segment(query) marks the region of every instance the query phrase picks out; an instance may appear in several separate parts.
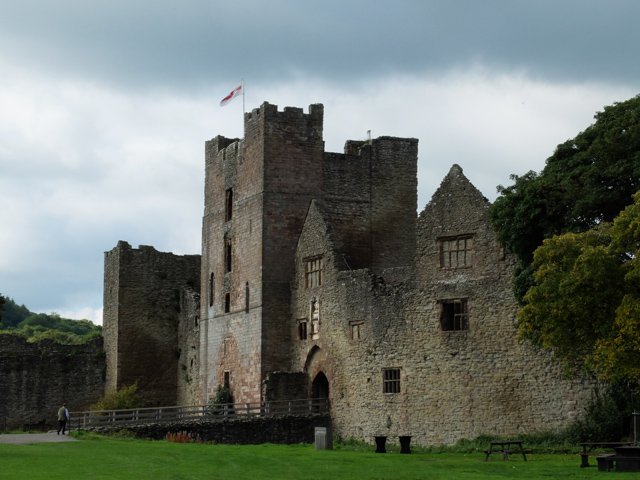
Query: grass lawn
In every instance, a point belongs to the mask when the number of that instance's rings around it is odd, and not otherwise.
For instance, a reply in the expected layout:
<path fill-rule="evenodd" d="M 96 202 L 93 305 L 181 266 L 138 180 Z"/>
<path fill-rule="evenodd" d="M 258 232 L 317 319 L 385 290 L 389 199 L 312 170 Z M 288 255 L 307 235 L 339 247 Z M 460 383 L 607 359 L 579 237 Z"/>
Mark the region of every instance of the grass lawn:
<path fill-rule="evenodd" d="M 378 454 L 366 452 L 343 449 L 316 451 L 313 445 L 299 445 L 287 446 L 270 444 L 255 446 L 184 444 L 154 441 L 101 438 L 77 442 L 17 445 L 0 444 L 0 476 L 2 480 L 65 479 L 249 479 L 253 480 L 272 479 L 405 479 L 409 480 L 424 479 L 503 479 L 507 478 L 530 479 L 587 479 L 613 476 L 617 479 L 638 479 L 638 473 L 600 473 L 595 466 L 585 469 L 579 468 L 580 456 L 573 454 L 530 454 L 527 462 L 515 456 L 506 462 L 497 457 L 485 463 L 482 454 L 469 454 L 453 453 L 436 454 L 413 453 L 407 456 L 396 453 Z"/>

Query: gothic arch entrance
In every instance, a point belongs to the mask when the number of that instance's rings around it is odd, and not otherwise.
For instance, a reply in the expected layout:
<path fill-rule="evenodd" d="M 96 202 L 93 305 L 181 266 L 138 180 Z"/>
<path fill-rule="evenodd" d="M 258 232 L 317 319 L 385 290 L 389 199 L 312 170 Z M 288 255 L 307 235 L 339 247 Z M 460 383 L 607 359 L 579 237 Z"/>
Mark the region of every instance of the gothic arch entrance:
<path fill-rule="evenodd" d="M 329 383 L 327 378 L 323 372 L 319 372 L 314 379 L 312 383 L 311 390 L 311 398 L 318 399 L 325 399 L 329 398 Z"/>

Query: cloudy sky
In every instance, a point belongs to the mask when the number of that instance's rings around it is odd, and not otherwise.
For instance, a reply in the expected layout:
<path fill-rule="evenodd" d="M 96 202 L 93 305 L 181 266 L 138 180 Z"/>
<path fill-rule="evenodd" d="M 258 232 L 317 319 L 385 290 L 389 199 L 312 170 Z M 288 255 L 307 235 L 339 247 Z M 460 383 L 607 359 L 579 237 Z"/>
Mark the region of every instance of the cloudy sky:
<path fill-rule="evenodd" d="M 640 94 L 640 2 L 633 0 L 467 0 L 360 1 L 246 0 L 124 1 L 0 0 L 0 292 L 36 312 L 57 312 L 69 318 L 85 318 L 102 323 L 103 254 L 122 240 L 180 254 L 199 253 L 204 181 L 204 141 L 219 134 L 230 137 L 242 136 L 242 98 L 221 109 L 218 102 L 245 78 L 247 112 L 265 101 L 284 107 L 324 103 L 326 151 L 341 152 L 346 139 L 366 139 L 366 133 L 419 138 L 419 211 L 424 207 L 453 163 L 460 164 L 468 178 L 492 201 L 496 196 L 496 186 L 512 184 L 508 175 L 541 170 L 556 146 L 591 125 L 595 111 Z"/>

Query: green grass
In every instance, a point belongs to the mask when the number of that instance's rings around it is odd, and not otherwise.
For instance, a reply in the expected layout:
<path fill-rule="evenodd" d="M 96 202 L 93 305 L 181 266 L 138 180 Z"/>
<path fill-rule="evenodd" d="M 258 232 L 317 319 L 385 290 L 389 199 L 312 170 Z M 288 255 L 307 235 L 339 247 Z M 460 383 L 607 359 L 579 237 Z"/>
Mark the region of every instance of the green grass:
<path fill-rule="evenodd" d="M 393 451 L 386 454 L 374 454 L 372 446 L 367 452 L 340 445 L 334 450 L 316 451 L 312 445 L 272 445 L 247 446 L 183 444 L 165 442 L 99 437 L 95 435 L 81 435 L 82 442 L 73 442 L 23 445 L 0 444 L 0 476 L 3 480 L 20 479 L 196 479 L 332 479 L 396 479 L 401 480 L 436 479 L 581 479 L 602 478 L 596 467 L 580 469 L 580 456 L 573 454 L 530 454 L 527 463 L 516 456 L 506 462 L 497 457 L 485 463 L 481 453 L 424 453 L 416 451 L 410 455 L 402 455 Z M 637 474 L 614 473 L 616 479 L 638 478 Z"/>

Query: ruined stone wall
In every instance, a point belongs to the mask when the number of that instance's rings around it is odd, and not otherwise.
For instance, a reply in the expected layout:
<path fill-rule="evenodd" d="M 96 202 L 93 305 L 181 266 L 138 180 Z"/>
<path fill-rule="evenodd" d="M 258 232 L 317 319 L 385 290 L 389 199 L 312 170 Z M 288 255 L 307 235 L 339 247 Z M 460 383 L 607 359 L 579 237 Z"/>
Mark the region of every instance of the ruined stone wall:
<path fill-rule="evenodd" d="M 372 213 L 371 230 L 373 250 L 371 268 L 376 274 L 384 269 L 411 265 L 414 259 L 416 240 L 414 228 L 417 208 L 417 165 L 418 139 L 381 137 L 373 140 L 372 163 L 371 173 L 372 181 L 372 190 L 371 195 Z"/>
<path fill-rule="evenodd" d="M 288 350 L 285 346 L 291 343 L 288 328 L 290 313 L 290 287 L 294 274 L 295 247 L 311 200 L 322 194 L 322 164 L 324 151 L 323 130 L 323 105 L 310 105 L 308 114 L 304 114 L 301 108 L 285 107 L 282 113 L 277 111 L 277 106 L 265 104 L 260 108 L 264 126 L 264 137 L 265 191 L 263 209 L 264 228 L 263 239 L 263 320 L 262 345 L 263 379 L 267 372 L 283 370 L 288 367 Z"/>
<path fill-rule="evenodd" d="M 3 426 L 6 419 L 7 428 L 12 429 L 30 425 L 34 428 L 43 430 L 57 426 L 57 411 L 65 401 L 70 411 L 84 410 L 91 404 L 96 402 L 103 393 L 106 365 L 102 337 L 83 345 L 61 345 L 51 340 L 45 340 L 35 343 L 28 343 L 25 339 L 11 335 L 0 335 L 0 420 Z"/>
<path fill-rule="evenodd" d="M 322 199 L 318 199 L 325 208 L 325 212 L 332 216 L 332 227 L 336 234 L 333 239 L 335 249 L 343 255 L 343 269 L 360 269 L 370 265 L 372 252 L 371 235 L 371 178 L 369 174 L 371 167 L 371 145 L 366 145 L 356 149 L 353 142 L 348 142 L 344 150 L 358 153 L 351 154 L 325 153 L 323 166 L 324 178 L 324 193 Z"/>
<path fill-rule="evenodd" d="M 200 401 L 198 380 L 200 355 L 200 294 L 188 286 L 181 290 L 179 326 L 178 331 L 178 342 L 179 356 L 177 378 L 177 405 L 198 405 Z"/>
<path fill-rule="evenodd" d="M 312 415 L 291 415 L 276 417 L 265 417 L 241 418 L 222 420 L 209 419 L 179 423 L 161 423 L 130 425 L 120 425 L 118 429 L 125 428 L 140 438 L 155 440 L 163 440 L 167 434 L 184 434 L 203 442 L 212 442 L 224 444 L 247 445 L 256 445 L 268 443 L 279 444 L 315 443 L 315 427 L 331 427 L 331 418 L 323 413 Z M 104 434 L 117 429 L 102 427 L 91 429 Z"/>
<path fill-rule="evenodd" d="M 369 142 L 347 141 L 345 145 L 345 154 L 325 153 L 323 167 L 324 176 L 323 195 L 317 199 L 323 205 L 325 214 L 330 220 L 335 248 L 343 257 L 345 269 L 371 268 L 376 272 L 386 268 L 411 265 L 415 250 L 415 233 L 412 227 L 415 221 L 417 205 L 417 150 L 418 140 L 389 137 L 380 137 Z"/>
<path fill-rule="evenodd" d="M 179 362 L 182 353 L 178 340 L 179 325 L 182 318 L 192 322 L 198 310 L 186 312 L 181 308 L 188 304 L 181 301 L 185 287 L 197 293 L 200 289 L 200 255 L 181 256 L 156 251 L 153 247 L 143 246 L 133 250 L 128 243 L 122 241 L 111 251 L 105 253 L 105 313 L 103 321 L 105 332 L 105 350 L 107 355 L 108 383 L 109 388 L 118 388 L 138 382 L 139 392 L 153 405 L 176 405 L 177 398 Z M 117 277 L 117 284 L 109 283 Z M 116 304 L 111 298 L 117 298 Z"/>
<path fill-rule="evenodd" d="M 252 143 L 245 148 L 246 142 L 236 140 L 232 142 L 222 137 L 217 137 L 206 144 L 205 215 L 203 219 L 202 272 L 203 295 L 201 304 L 200 375 L 200 402 L 204 404 L 215 395 L 218 386 L 223 384 L 226 371 L 234 400 L 240 402 L 258 401 L 260 397 L 261 365 L 260 358 L 261 352 L 262 294 L 261 275 L 262 247 L 262 209 L 263 167 L 261 162 L 245 160 L 250 154 L 261 158 L 262 144 Z M 230 243 L 231 253 L 230 272 L 226 263 L 226 242 Z M 232 192 L 233 200 L 231 206 L 226 203 L 228 190 Z M 259 135 L 253 129 L 250 135 Z"/>
<path fill-rule="evenodd" d="M 321 371 L 329 380 L 329 392 L 335 431 L 344 437 L 359 437 L 371 442 L 375 435 L 397 436 L 410 434 L 418 445 L 451 444 L 462 438 L 470 438 L 483 434 L 507 435 L 559 428 L 572 419 L 588 399 L 591 385 L 585 381 L 563 381 L 560 367 L 552 363 L 549 354 L 517 343 L 514 324 L 517 307 L 511 293 L 513 258 L 501 250 L 487 215 L 488 202 L 463 175 L 459 167 L 455 166 L 418 220 L 416 267 L 389 269 L 376 276 L 368 270 L 345 271 L 338 265 L 331 225 L 326 222 L 321 209 L 312 206 L 298 244 L 297 259 L 297 287 L 293 292 L 290 330 L 293 339 L 292 370 L 308 373 L 309 392 L 313 381 Z M 441 267 L 440 240 L 471 237 L 472 246 L 462 268 Z M 465 300 L 468 310 L 468 326 L 462 330 L 446 331 L 441 324 L 442 302 Z M 304 289 L 303 257 L 323 255 L 325 259 L 325 284 L 318 287 Z M 320 304 L 320 324 L 317 338 L 297 338 L 299 320 L 309 318 L 310 304 L 313 300 Z M 398 393 L 385 392 L 384 371 L 391 368 L 399 373 Z M 354 335 L 353 323 L 357 323 L 358 339 Z"/>
<path fill-rule="evenodd" d="M 203 303 L 201 316 L 205 324 L 202 329 L 201 398 L 207 402 L 227 375 L 234 400 L 241 402 L 253 402 L 261 400 L 261 382 L 268 371 L 283 369 L 287 363 L 288 325 L 291 281 L 293 277 L 293 253 L 309 202 L 321 193 L 323 140 L 322 135 L 323 106 L 311 106 L 307 115 L 297 108 L 287 108 L 279 113 L 276 106 L 265 103 L 245 116 L 245 140 L 232 141 L 219 137 L 206 144 L 205 216 L 203 222 L 203 259 L 202 282 L 213 283 L 213 302 Z M 232 213 L 224 202 L 231 189 L 233 193 Z M 230 243 L 231 266 L 226 261 L 225 241 Z"/>

